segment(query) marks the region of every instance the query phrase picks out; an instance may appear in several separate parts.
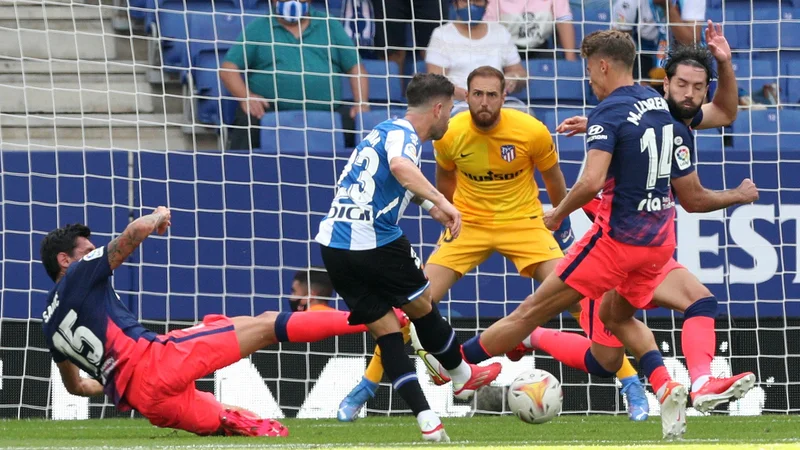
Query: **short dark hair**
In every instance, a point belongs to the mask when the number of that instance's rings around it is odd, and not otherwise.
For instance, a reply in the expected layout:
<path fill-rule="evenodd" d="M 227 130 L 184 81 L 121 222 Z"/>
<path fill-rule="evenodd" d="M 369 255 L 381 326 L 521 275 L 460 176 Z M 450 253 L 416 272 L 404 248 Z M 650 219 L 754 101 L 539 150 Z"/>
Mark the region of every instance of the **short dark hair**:
<path fill-rule="evenodd" d="M 64 252 L 72 256 L 77 245 L 76 242 L 78 237 L 90 238 L 91 231 L 86 225 L 75 223 L 77 224 L 70 224 L 52 231 L 45 236 L 40 245 L 40 259 L 51 279 L 56 282 L 61 271 L 57 256 L 59 253 Z"/>
<path fill-rule="evenodd" d="M 505 91 L 505 78 L 503 72 L 491 66 L 482 66 L 475 69 L 468 75 L 467 82 L 467 90 L 469 91 L 471 88 L 471 83 L 474 77 L 494 77 L 501 81 L 501 92 Z"/>
<path fill-rule="evenodd" d="M 306 271 L 297 271 L 294 277 L 294 281 L 304 284 L 309 287 L 309 291 L 313 290 L 317 294 L 323 297 L 332 297 L 333 293 L 333 286 L 328 274 L 325 270 L 318 268 L 313 268 Z"/>
<path fill-rule="evenodd" d="M 624 64 L 625 66 L 632 69 L 636 55 L 636 47 L 631 37 L 628 33 L 618 30 L 599 30 L 590 34 L 583 39 L 581 46 L 581 55 L 587 59 L 596 56 L 606 57 Z"/>
<path fill-rule="evenodd" d="M 433 99 L 445 97 L 449 98 L 453 96 L 455 92 L 455 86 L 444 76 L 439 74 L 425 73 L 418 73 L 412 79 L 407 87 L 406 94 L 407 102 L 409 107 L 418 107 L 429 103 Z"/>
<path fill-rule="evenodd" d="M 709 84 L 711 79 L 716 77 L 713 67 L 713 56 L 710 50 L 705 46 L 698 44 L 694 45 L 677 45 L 672 47 L 668 52 L 664 67 L 667 78 L 671 80 L 680 65 L 686 65 L 698 68 L 704 69 L 706 73 L 706 80 Z"/>

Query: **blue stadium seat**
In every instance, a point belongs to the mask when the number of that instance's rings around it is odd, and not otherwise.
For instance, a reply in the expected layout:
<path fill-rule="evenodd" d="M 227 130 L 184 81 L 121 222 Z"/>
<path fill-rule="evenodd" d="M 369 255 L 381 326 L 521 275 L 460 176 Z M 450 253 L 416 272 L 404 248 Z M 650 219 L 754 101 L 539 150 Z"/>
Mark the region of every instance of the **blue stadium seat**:
<path fill-rule="evenodd" d="M 238 13 L 217 12 L 212 14 L 191 14 L 187 18 L 189 33 L 189 54 L 192 59 L 200 52 L 205 50 L 226 49 L 236 42 L 245 27 L 259 16 L 252 12 Z"/>
<path fill-rule="evenodd" d="M 550 132 L 554 134 L 556 126 L 557 126 L 555 108 L 536 108 L 534 111 L 534 116 L 545 125 Z"/>
<path fill-rule="evenodd" d="M 370 60 L 364 59 L 362 62 L 367 72 L 369 81 L 369 101 L 374 102 L 385 102 L 402 103 L 402 84 L 399 67 L 394 61 Z M 350 77 L 345 75 L 342 79 L 342 100 L 347 101 L 352 101 L 354 97 L 350 83 Z"/>
<path fill-rule="evenodd" d="M 155 9 L 155 0 L 128 0 L 129 13 L 131 18 L 134 19 L 141 20 L 146 18 L 148 14 L 152 14 Z"/>
<path fill-rule="evenodd" d="M 733 139 L 733 150 L 738 151 L 760 151 L 777 150 L 778 146 L 778 114 L 775 108 L 770 108 L 766 110 L 748 111 L 741 111 L 732 125 Z"/>
<path fill-rule="evenodd" d="M 595 31 L 600 30 L 609 29 L 612 20 L 610 6 L 610 2 L 595 2 L 585 7 L 583 16 L 586 23 L 583 26 L 583 36 L 587 35 Z"/>
<path fill-rule="evenodd" d="M 800 8 L 796 7 L 784 7 L 782 10 L 782 20 L 780 24 L 780 45 L 782 49 L 800 49 Z"/>
<path fill-rule="evenodd" d="M 696 152 L 713 151 L 723 151 L 724 145 L 723 137 L 720 133 L 718 129 L 710 129 L 706 130 L 698 130 L 696 136 Z"/>
<path fill-rule="evenodd" d="M 363 139 L 374 127 L 385 120 L 404 117 L 405 113 L 405 108 L 388 108 L 377 106 L 379 107 L 374 107 L 369 111 L 358 114 L 355 118 L 355 128 L 359 133 L 359 139 Z"/>
<path fill-rule="evenodd" d="M 580 151 L 584 151 L 584 136 L 580 135 L 571 137 L 564 135 L 558 134 L 554 139 L 557 145 L 558 152 Z M 559 108 L 561 107 L 555 109 L 555 126 L 549 130 L 555 135 L 555 127 L 566 119 L 578 115 L 585 116 L 586 114 L 583 109 L 575 108 Z"/>
<path fill-rule="evenodd" d="M 527 66 L 527 71 L 529 79 L 526 88 L 513 94 L 513 96 L 525 101 L 530 99 L 532 103 L 545 104 L 554 104 L 556 97 L 556 88 L 555 77 L 556 65 L 550 60 L 529 60 Z"/>
<path fill-rule="evenodd" d="M 344 150 L 344 137 L 341 131 L 342 127 L 341 117 L 338 113 L 321 111 L 285 111 L 276 113 L 272 112 L 265 114 L 261 120 L 261 152 L 272 154 L 329 155 L 336 151 Z"/>
<path fill-rule="evenodd" d="M 584 71 L 582 61 L 570 61 L 560 59 L 556 61 L 556 71 L 557 105 L 572 105 L 570 104 L 580 105 L 584 104 L 585 95 L 584 90 L 587 86 L 584 77 Z"/>
<path fill-rule="evenodd" d="M 752 29 L 753 35 L 753 40 L 752 45 L 753 49 L 778 49 L 778 36 L 780 27 L 776 26 L 780 17 L 778 1 L 761 1 L 758 2 L 753 9 L 753 25 Z"/>
<path fill-rule="evenodd" d="M 160 42 L 163 70 L 167 72 L 183 72 L 189 65 L 190 58 L 188 44 L 188 31 L 191 20 L 188 16 L 208 16 L 213 12 L 221 12 L 235 14 L 242 14 L 242 8 L 239 0 L 217 0 L 216 2 L 184 0 L 157 0 L 156 21 L 151 26 L 157 26 L 157 36 Z"/>
<path fill-rule="evenodd" d="M 724 3 L 725 21 L 725 34 L 729 42 L 732 49 L 750 49 L 751 45 L 750 41 L 752 20 L 751 11 L 752 6 L 750 2 L 742 2 L 730 1 Z"/>
<path fill-rule="evenodd" d="M 800 149 L 800 110 L 793 108 L 783 108 L 778 113 L 779 127 L 780 133 L 779 137 L 780 149 L 784 151 L 789 150 L 796 150 Z"/>

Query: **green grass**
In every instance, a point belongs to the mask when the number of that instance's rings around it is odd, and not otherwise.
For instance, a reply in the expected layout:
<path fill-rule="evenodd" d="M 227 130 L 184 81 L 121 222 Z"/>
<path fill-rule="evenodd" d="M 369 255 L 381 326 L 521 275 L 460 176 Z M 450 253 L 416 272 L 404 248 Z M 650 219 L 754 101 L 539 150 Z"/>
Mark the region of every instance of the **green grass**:
<path fill-rule="evenodd" d="M 233 449 L 281 447 L 298 448 L 321 447 L 331 448 L 368 447 L 395 448 L 420 448 L 422 443 L 414 420 L 411 416 L 391 418 L 379 417 L 363 419 L 351 424 L 344 424 L 331 420 L 283 420 L 290 430 L 290 436 L 284 439 L 252 438 L 199 437 L 188 433 L 156 428 L 144 420 L 116 419 L 76 421 L 9 420 L 0 422 L 0 448 L 159 448 L 190 449 L 210 448 Z M 564 416 L 544 425 L 529 425 L 509 416 L 478 416 L 471 418 L 443 419 L 454 445 L 481 448 L 558 448 L 571 450 L 591 446 L 598 448 L 652 448 L 670 445 L 661 440 L 660 418 L 654 416 L 644 423 L 632 423 L 624 416 Z M 771 449 L 800 448 L 800 416 L 730 417 L 726 416 L 690 417 L 685 440 L 676 444 L 683 448 L 700 448 Z"/>

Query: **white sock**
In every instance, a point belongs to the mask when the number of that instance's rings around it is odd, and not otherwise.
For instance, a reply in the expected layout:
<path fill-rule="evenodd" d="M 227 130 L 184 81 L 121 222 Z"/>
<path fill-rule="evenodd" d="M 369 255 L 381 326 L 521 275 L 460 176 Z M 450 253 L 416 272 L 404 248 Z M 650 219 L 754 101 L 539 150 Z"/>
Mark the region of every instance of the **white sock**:
<path fill-rule="evenodd" d="M 436 413 L 429 409 L 419 413 L 416 418 L 417 418 L 418 424 L 421 430 L 426 432 L 434 429 L 442 423 Z"/>
<path fill-rule="evenodd" d="M 702 375 L 692 382 L 692 384 L 691 388 L 692 392 L 696 392 L 700 390 L 705 383 L 710 379 L 710 375 Z"/>
<path fill-rule="evenodd" d="M 458 367 L 448 370 L 449 375 L 452 381 L 458 384 L 462 384 L 467 382 L 471 376 L 471 368 L 469 364 L 462 360 Z"/>
<path fill-rule="evenodd" d="M 531 334 L 529 334 L 522 342 L 522 343 L 526 348 L 530 349 L 534 348 L 533 347 L 531 340 Z"/>

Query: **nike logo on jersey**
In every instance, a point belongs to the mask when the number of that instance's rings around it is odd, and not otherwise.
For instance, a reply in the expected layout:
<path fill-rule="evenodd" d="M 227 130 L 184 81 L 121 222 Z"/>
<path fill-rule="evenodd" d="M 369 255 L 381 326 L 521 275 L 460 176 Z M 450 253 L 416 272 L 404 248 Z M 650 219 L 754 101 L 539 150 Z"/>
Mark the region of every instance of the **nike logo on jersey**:
<path fill-rule="evenodd" d="M 459 155 L 463 158 L 465 158 L 469 156 L 474 153 L 462 153 Z"/>

